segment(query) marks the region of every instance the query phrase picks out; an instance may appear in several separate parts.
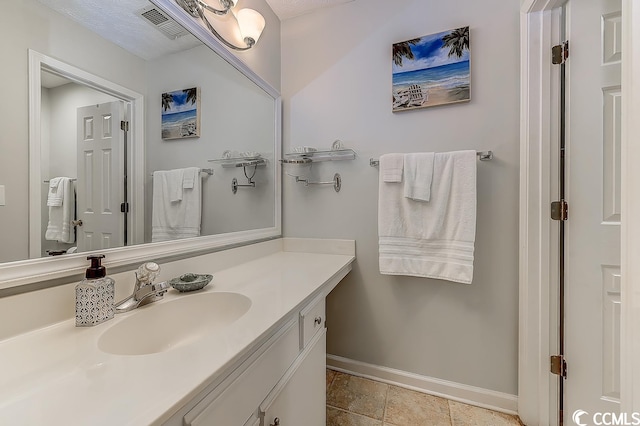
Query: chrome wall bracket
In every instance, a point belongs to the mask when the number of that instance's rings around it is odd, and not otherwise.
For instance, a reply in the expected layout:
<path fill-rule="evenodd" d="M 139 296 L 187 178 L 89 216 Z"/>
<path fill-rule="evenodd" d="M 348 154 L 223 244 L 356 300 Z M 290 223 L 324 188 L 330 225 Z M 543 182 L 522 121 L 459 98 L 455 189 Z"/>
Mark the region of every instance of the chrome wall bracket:
<path fill-rule="evenodd" d="M 320 181 L 318 182 L 310 181 L 307 179 L 302 179 L 298 176 L 295 176 L 295 181 L 297 182 L 304 183 L 305 186 L 314 185 L 333 185 L 335 191 L 340 193 L 341 187 L 341 177 L 339 173 L 335 173 L 332 181 L 323 181 L 325 182 Z"/>
<path fill-rule="evenodd" d="M 239 184 L 237 179 L 235 178 L 232 179 L 232 189 L 233 195 L 237 193 L 238 188 L 243 187 L 249 187 L 254 188 L 256 187 L 256 183 L 253 179 L 256 173 L 258 167 L 258 163 L 253 163 L 249 164 L 244 164 L 242 165 L 244 172 L 244 174 L 247 179 L 247 184 Z M 247 168 L 253 166 L 253 172 L 250 177 L 247 172 Z"/>

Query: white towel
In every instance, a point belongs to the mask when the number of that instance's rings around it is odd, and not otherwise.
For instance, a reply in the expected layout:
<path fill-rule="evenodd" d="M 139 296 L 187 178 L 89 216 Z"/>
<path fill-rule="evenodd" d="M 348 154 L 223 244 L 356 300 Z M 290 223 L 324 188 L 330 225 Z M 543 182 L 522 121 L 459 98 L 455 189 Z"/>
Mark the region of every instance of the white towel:
<path fill-rule="evenodd" d="M 432 180 L 433 178 L 434 152 L 428 152 L 422 153 L 404 154 L 404 196 L 413 200 L 426 202 L 430 201 Z"/>
<path fill-rule="evenodd" d="M 431 199 L 429 203 L 419 202 L 404 197 L 402 186 L 386 183 L 380 177 L 379 188 L 379 265 L 381 274 L 396 275 L 404 275 L 442 279 L 463 283 L 471 283 L 473 276 L 473 261 L 476 221 L 476 151 L 459 151 L 448 153 L 436 153 L 434 157 L 434 174 L 431 190 Z"/>
<path fill-rule="evenodd" d="M 166 171 L 156 171 L 153 175 L 152 236 L 152 242 L 172 240 L 183 238 L 196 237 L 200 235 L 201 225 L 201 184 L 198 167 Z M 184 176 L 193 176 L 194 172 L 198 178 L 193 180 L 192 188 L 184 188 Z M 178 183 L 181 193 L 181 200 L 175 200 L 175 180 L 176 176 L 180 176 Z"/>
<path fill-rule="evenodd" d="M 173 169 L 165 172 L 161 174 L 159 178 L 163 180 L 165 187 L 166 185 L 167 192 L 170 202 L 177 202 L 182 200 L 183 196 L 184 169 Z"/>
<path fill-rule="evenodd" d="M 200 179 L 200 169 L 194 167 L 190 168 L 184 169 L 183 175 L 182 188 L 187 189 L 193 189 L 195 184 L 196 180 Z"/>
<path fill-rule="evenodd" d="M 381 177 L 384 182 L 393 183 L 397 183 L 402 181 L 404 160 L 404 154 L 393 153 L 391 154 L 385 154 L 380 157 L 379 162 L 380 171 Z"/>
<path fill-rule="evenodd" d="M 75 193 L 71 179 L 67 177 L 53 178 L 51 181 L 56 180 L 56 189 L 54 198 L 48 196 L 49 218 L 47 228 L 45 232 L 45 240 L 58 241 L 64 243 L 73 243 L 75 240 L 75 231 L 70 222 L 75 219 Z M 49 198 L 52 198 L 52 205 L 49 204 Z M 58 204 L 58 197 L 62 201 Z M 50 188 L 52 186 L 50 181 Z"/>
<path fill-rule="evenodd" d="M 62 206 L 63 200 L 63 191 L 64 193 L 63 185 L 59 185 L 63 177 L 52 178 L 49 182 L 49 186 L 47 198 L 47 206 Z"/>

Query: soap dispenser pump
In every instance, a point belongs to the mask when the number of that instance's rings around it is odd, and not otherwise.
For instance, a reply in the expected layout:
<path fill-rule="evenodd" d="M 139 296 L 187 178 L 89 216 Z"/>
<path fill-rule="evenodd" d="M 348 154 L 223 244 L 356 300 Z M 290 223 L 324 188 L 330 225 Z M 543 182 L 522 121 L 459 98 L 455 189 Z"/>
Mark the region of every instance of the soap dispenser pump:
<path fill-rule="evenodd" d="M 99 324 L 114 317 L 115 284 L 113 279 L 106 276 L 106 268 L 100 264 L 105 255 L 93 255 L 86 258 L 91 261 L 91 266 L 86 270 L 85 279 L 76 285 L 75 291 L 76 297 L 76 327 L 93 326 Z"/>

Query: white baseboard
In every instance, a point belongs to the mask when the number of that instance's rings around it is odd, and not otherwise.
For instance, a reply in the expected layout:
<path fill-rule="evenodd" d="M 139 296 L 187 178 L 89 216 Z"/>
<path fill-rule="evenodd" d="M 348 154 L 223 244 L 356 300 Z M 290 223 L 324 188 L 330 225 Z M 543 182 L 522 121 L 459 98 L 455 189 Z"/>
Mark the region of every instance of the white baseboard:
<path fill-rule="evenodd" d="M 328 354 L 327 359 L 327 367 L 334 370 L 425 393 L 480 407 L 515 415 L 517 415 L 517 396 L 458 383 L 411 373 L 386 367 L 366 363 Z"/>

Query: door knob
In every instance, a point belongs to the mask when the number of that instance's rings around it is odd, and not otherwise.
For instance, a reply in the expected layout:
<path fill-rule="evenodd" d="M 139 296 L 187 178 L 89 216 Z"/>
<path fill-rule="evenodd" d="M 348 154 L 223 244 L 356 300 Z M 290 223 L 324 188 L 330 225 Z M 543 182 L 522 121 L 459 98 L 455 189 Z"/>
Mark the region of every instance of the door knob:
<path fill-rule="evenodd" d="M 81 220 L 72 220 L 71 223 L 72 226 L 81 226 L 83 225 L 83 221 Z"/>
<path fill-rule="evenodd" d="M 280 425 L 280 421 L 279 418 L 276 417 L 273 424 L 270 424 L 270 426 L 278 426 Z"/>

